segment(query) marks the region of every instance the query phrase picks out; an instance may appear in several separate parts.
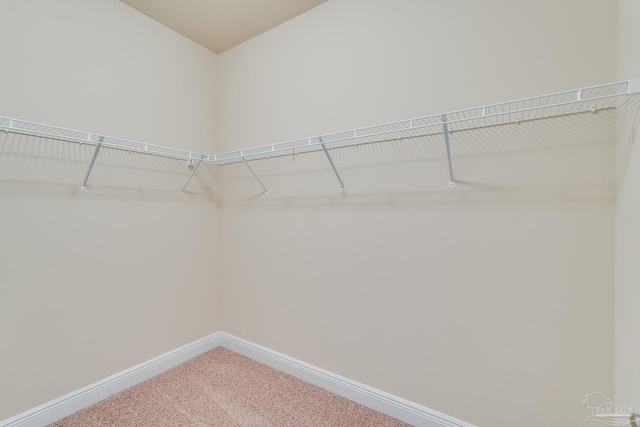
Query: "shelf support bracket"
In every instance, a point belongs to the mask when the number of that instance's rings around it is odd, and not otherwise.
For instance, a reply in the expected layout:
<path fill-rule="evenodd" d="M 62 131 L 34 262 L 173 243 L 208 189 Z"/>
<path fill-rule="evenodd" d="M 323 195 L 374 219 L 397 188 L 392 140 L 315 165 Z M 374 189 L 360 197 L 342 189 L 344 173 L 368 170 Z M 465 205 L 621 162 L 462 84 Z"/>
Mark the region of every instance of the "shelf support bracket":
<path fill-rule="evenodd" d="M 180 192 L 180 196 L 184 196 L 185 191 L 189 183 L 193 177 L 196 173 L 199 167 L 203 160 L 204 156 L 202 156 L 202 158 L 197 162 L 183 187 L 182 188 Z M 190 164 L 193 165 L 191 164 L 193 163 L 188 163 L 188 167 Z"/>
<path fill-rule="evenodd" d="M 343 193 L 345 192 L 345 188 L 344 184 L 330 155 L 325 143 L 323 141 L 322 137 L 319 137 L 319 141 L 330 164 L 339 182 L 341 188 L 341 192 Z"/>
<path fill-rule="evenodd" d="M 449 187 L 452 188 L 455 186 L 455 182 L 453 174 L 452 162 L 450 146 L 449 137 L 449 132 L 446 114 L 442 114 L 442 123 L 443 129 L 446 148 L 448 162 L 449 172 Z"/>
<path fill-rule="evenodd" d="M 104 140 L 104 137 L 100 137 L 95 149 L 88 169 L 82 185 L 81 189 L 82 193 L 87 191 L 87 184 L 91 173 L 98 155 Z"/>
<path fill-rule="evenodd" d="M 263 189 L 264 190 L 264 194 L 268 195 L 268 191 L 258 176 L 247 161 L 244 156 L 240 152 L 240 156 L 245 165 L 246 165 L 260 185 Z"/>

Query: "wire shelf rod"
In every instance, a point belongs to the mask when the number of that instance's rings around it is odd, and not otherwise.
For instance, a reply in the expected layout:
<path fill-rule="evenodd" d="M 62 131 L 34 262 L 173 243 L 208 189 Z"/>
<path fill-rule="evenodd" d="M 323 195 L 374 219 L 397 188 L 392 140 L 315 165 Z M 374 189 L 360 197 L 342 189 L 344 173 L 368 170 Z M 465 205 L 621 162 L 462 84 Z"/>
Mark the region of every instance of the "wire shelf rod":
<path fill-rule="evenodd" d="M 200 158 L 203 162 L 219 165 L 256 160 L 264 158 L 275 157 L 281 152 L 299 148 L 306 153 L 316 146 L 335 147 L 344 147 L 372 142 L 383 142 L 382 138 L 392 140 L 437 134 L 442 131 L 429 133 L 429 129 L 442 129 L 442 113 L 406 120 L 396 121 L 378 125 L 365 127 L 308 138 L 260 146 L 242 150 L 210 155 L 184 150 L 112 137 L 104 136 L 100 147 L 183 160 Z M 614 107 L 600 101 L 640 93 L 640 78 L 576 89 L 500 103 L 490 104 L 446 113 L 450 131 L 466 130 L 460 125 L 469 124 L 473 128 L 481 128 L 509 123 L 562 116 L 576 112 L 571 106 L 588 105 L 587 111 Z M 68 129 L 5 117 L 0 117 L 0 130 L 15 133 L 85 144 L 98 145 L 98 134 Z M 535 111 L 543 111 L 534 117 L 528 117 Z M 365 141 L 379 137 L 381 141 Z M 499 118 L 507 117 L 506 121 Z"/>
<path fill-rule="evenodd" d="M 542 106 L 525 108 L 486 115 L 484 116 L 474 116 L 450 120 L 448 124 L 456 124 L 478 120 L 495 118 L 520 113 L 571 105 L 584 102 L 612 98 L 621 96 L 626 94 L 614 94 L 578 101 L 572 101 Z M 289 151 L 293 148 L 303 148 L 322 144 L 320 142 L 310 143 L 306 142 L 295 145 L 294 144 L 302 140 L 293 141 L 262 146 L 243 150 L 246 151 L 251 150 L 255 152 L 249 154 L 245 153 L 245 158 L 253 157 L 248 160 L 256 160 L 255 156 L 269 157 L 268 153 L 273 153 L 281 151 Z M 394 134 L 412 130 L 418 130 L 432 128 L 438 128 L 442 126 L 442 122 L 437 122 L 424 125 L 394 129 L 392 130 L 366 134 L 355 137 L 351 136 L 324 142 L 324 144 L 329 145 L 351 141 L 360 138 Z M 218 154 L 217 164 L 228 164 L 240 161 L 239 157 L 232 152 Z M 540 119 L 557 117 L 574 113 L 551 114 L 544 117 L 522 118 L 513 119 L 513 123 Z M 591 107 L 581 112 L 584 112 L 612 108 L 608 106 L 602 107 L 589 106 Z M 362 130 L 403 123 L 408 121 L 402 121 L 383 125 L 379 125 L 368 128 L 362 128 Z M 490 123 L 483 126 L 475 126 L 475 128 L 481 128 L 504 124 L 507 123 Z M 414 119 L 414 121 L 432 118 L 437 116 L 429 116 L 418 119 Z M 338 132 L 327 136 L 339 134 L 345 134 L 349 132 Z M 280 148 L 275 148 L 280 145 L 287 145 L 286 147 Z M 456 132 L 465 129 L 455 129 Z M 428 135 L 415 135 L 418 136 L 429 136 Z M 312 137 L 316 139 L 321 137 Z M 398 138 L 389 138 L 392 140 Z"/>
<path fill-rule="evenodd" d="M 187 160 L 191 158 L 204 156 L 209 159 L 210 155 L 169 147 L 102 135 L 103 141 L 95 141 L 99 134 L 89 132 L 63 128 L 55 126 L 0 116 L 0 130 L 8 132 L 51 139 L 66 141 L 81 144 L 96 145 L 100 144 L 104 148 L 110 148 L 177 159 L 183 160 Z"/>
<path fill-rule="evenodd" d="M 364 141 L 359 141 L 353 144 L 335 147 L 333 148 L 341 148 L 365 146 L 369 145 L 411 140 L 413 139 L 434 137 L 442 134 L 444 132 L 440 131 L 427 134 L 393 136 L 383 139 Z M 269 155 L 262 156 L 263 153 L 256 153 L 257 158 L 248 158 L 252 155 L 243 154 L 247 161 L 275 159 L 292 156 L 291 148 L 283 148 L 276 151 L 271 151 Z M 513 122 L 505 122 L 486 125 L 453 129 L 449 129 L 449 133 L 462 133 L 476 131 L 480 129 L 488 129 L 516 124 Z M 317 144 L 312 146 L 304 151 L 295 153 L 295 155 L 322 152 L 323 148 Z M 532 122 L 555 118 L 559 116 L 543 117 L 524 119 L 519 123 Z M 229 165 L 241 163 L 242 159 L 237 159 L 227 158 L 219 164 L 222 165 Z M 589 109 L 580 111 L 563 114 L 562 117 L 573 116 L 583 114 L 592 114 Z M 616 107 L 606 107 L 597 110 L 602 111 L 614 110 Z"/>
<path fill-rule="evenodd" d="M 580 91 L 582 92 L 594 90 L 602 88 L 611 88 L 615 89 L 618 85 L 620 91 L 609 95 L 614 96 L 620 96 L 628 94 L 627 89 L 630 81 L 621 81 L 617 82 L 604 84 L 582 88 L 568 90 L 545 95 L 541 95 L 509 101 L 490 104 L 483 104 L 483 106 L 488 108 L 511 104 L 521 102 L 533 101 L 563 95 L 576 94 Z M 471 110 L 475 110 L 482 107 L 476 107 L 472 108 L 464 109 L 450 112 L 446 114 L 454 114 Z M 582 101 L 587 101 L 593 98 L 587 97 L 589 98 L 583 98 Z"/>
<path fill-rule="evenodd" d="M 630 81 L 618 82 L 565 91 L 551 94 L 520 99 L 506 102 L 491 104 L 486 104 L 482 106 L 454 111 L 445 113 L 449 116 L 467 113 L 472 115 L 465 117 L 448 120 L 452 124 L 474 120 L 494 118 L 511 114 L 530 112 L 548 108 L 561 107 L 581 103 L 593 102 L 623 96 L 629 95 L 628 89 Z M 381 134 L 420 129 L 442 125 L 441 119 L 442 113 L 407 120 L 403 120 L 322 135 L 323 138 L 339 135 L 350 135 L 347 137 L 323 142 L 328 145 L 346 141 L 364 136 L 372 136 L 372 133 L 362 135 L 362 132 L 377 128 L 406 125 L 402 128 L 376 133 Z M 279 150 L 278 146 L 288 146 L 284 149 L 321 144 L 319 142 L 309 143 L 311 139 L 317 139 L 321 136 L 317 136 L 309 138 L 299 139 L 253 147 L 249 149 L 244 149 L 246 157 L 248 157 L 247 151 L 263 152 L 261 150 L 273 152 Z M 518 108 L 487 114 L 487 110 L 499 107 L 507 107 L 515 104 L 547 99 L 570 94 L 576 95 L 572 100 L 559 102 L 555 101 L 535 106 Z M 615 93 L 596 96 L 585 96 L 585 92 L 601 88 L 612 88 Z M 237 150 L 218 154 L 218 157 L 228 156 L 227 158 L 218 160 L 218 163 L 230 163 L 226 160 L 233 157 Z M 437 122 L 425 125 L 415 125 L 415 122 L 430 120 Z M 477 110 L 484 110 L 485 114 L 473 114 Z M 578 90 L 582 92 L 581 99 L 577 99 Z M 559 116 L 564 114 L 553 114 L 549 117 Z"/>
<path fill-rule="evenodd" d="M 290 151 L 294 148 L 306 148 L 316 146 L 340 144 L 363 138 L 398 134 L 402 132 L 442 128 L 443 122 L 438 122 L 408 127 L 361 135 L 355 137 L 351 136 L 324 142 L 319 141 L 321 137 L 313 137 L 309 139 L 318 139 L 318 142 L 309 143 L 307 138 L 305 142 L 298 145 L 292 145 L 301 140 L 274 144 L 257 147 L 250 149 L 254 153 L 244 153 L 244 158 L 250 161 L 274 156 L 272 154 L 285 151 Z M 607 99 L 624 95 L 624 94 L 602 96 L 586 100 L 565 102 L 557 104 L 526 108 L 491 114 L 483 116 L 476 116 L 458 119 L 448 120 L 448 125 L 469 122 L 476 120 L 483 120 L 543 109 L 570 105 L 590 101 Z M 522 118 L 517 118 L 511 122 L 503 123 L 492 123 L 481 126 L 474 126 L 475 129 L 507 124 L 557 117 L 575 113 L 564 113 L 544 117 Z M 211 162 L 217 164 L 230 164 L 242 161 L 239 155 L 229 152 L 216 155 L 225 157 Z M 369 128 L 360 128 L 363 130 L 408 122 L 406 121 L 374 126 Z M 438 132 L 409 136 L 403 138 L 427 136 L 442 133 L 439 129 Z M 435 118 L 435 115 L 412 120 L 414 121 Z M 592 107 L 580 112 L 593 112 Z M 461 128 L 450 130 L 457 132 L 465 129 Z M 401 137 L 388 138 L 388 140 L 395 140 Z M 349 133 L 347 132 L 339 132 L 331 135 Z M 280 145 L 287 145 L 286 147 L 276 148 Z M 607 109 L 612 107 L 603 107 L 602 109 Z M 349 145 L 358 145 L 355 141 L 354 143 Z"/>

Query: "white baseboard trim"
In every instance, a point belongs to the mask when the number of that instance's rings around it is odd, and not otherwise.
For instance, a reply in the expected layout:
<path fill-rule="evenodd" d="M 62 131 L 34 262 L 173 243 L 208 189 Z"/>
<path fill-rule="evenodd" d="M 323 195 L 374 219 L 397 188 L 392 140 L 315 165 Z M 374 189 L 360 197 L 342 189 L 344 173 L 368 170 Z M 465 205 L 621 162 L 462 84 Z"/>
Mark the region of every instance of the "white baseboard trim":
<path fill-rule="evenodd" d="M 0 422 L 0 427 L 41 427 L 50 424 L 126 389 L 150 378 L 216 347 L 220 346 L 220 333 L 218 332 L 188 344 L 111 376 L 88 386 L 75 391 L 11 418 Z"/>
<path fill-rule="evenodd" d="M 0 422 L 0 427 L 42 427 L 52 423 L 161 373 L 201 354 L 220 346 L 344 397 L 415 426 L 426 427 L 476 427 L 470 424 L 366 385 L 354 381 L 226 333 L 218 332 L 147 361 L 88 386 L 46 403 L 16 416 Z"/>
<path fill-rule="evenodd" d="M 278 370 L 286 373 L 385 414 L 415 426 L 426 427 L 476 427 L 473 425 L 366 385 L 357 382 L 269 349 L 226 333 L 220 332 L 221 346 Z"/>

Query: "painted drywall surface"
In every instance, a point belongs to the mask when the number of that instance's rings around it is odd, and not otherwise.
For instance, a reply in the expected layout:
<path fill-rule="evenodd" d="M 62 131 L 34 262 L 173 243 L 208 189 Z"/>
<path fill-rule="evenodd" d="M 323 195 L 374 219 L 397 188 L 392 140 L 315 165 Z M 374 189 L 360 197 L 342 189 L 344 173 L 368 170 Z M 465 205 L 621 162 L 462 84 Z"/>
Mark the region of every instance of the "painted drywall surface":
<path fill-rule="evenodd" d="M 616 265 L 615 269 L 616 281 L 615 296 L 615 399 L 626 406 L 635 408 L 636 413 L 640 407 L 640 369 L 637 362 L 639 355 L 637 309 L 640 299 L 638 288 L 640 277 L 640 269 L 638 261 L 640 257 L 640 236 L 637 224 L 640 216 L 640 205 L 638 197 L 640 178 L 640 155 L 638 143 L 638 108 L 637 103 L 621 120 L 617 148 L 617 181 L 616 220 Z M 633 1 L 620 0 L 618 4 L 618 78 L 623 79 L 640 77 L 640 59 L 637 52 L 640 41 L 640 30 L 637 24 L 640 19 L 640 3 Z"/>
<path fill-rule="evenodd" d="M 15 18 L 3 24 L 3 38 L 0 42 L 5 56 L 3 76 L 7 82 L 2 100 L 3 114 L 12 113 L 16 118 L 73 128 L 83 127 L 87 130 L 147 142 L 208 152 L 212 151 L 212 137 L 215 111 L 211 105 L 213 86 L 212 78 L 216 55 L 127 6 L 117 2 L 100 0 L 94 6 L 72 1 L 26 1 L 2 0 L 3 14 Z"/>
<path fill-rule="evenodd" d="M 442 112 L 606 82 L 615 79 L 615 5 L 598 0 L 557 2 L 546 0 L 536 2 L 496 0 L 490 2 L 456 1 L 349 1 L 324 4 L 222 55 L 219 63 L 220 79 L 221 125 L 218 129 L 222 148 L 236 149 Z"/>
<path fill-rule="evenodd" d="M 190 185 L 194 192 L 181 198 L 177 195 L 189 172 L 185 164 L 103 149 L 89 181 L 88 193 L 79 190 L 94 148 L 1 133 L 0 138 L 0 262 L 0 334 L 2 341 L 0 372 L 0 419 L 5 419 L 219 330 L 218 296 L 212 266 L 216 258 L 216 208 L 196 180 Z M 215 55 L 115 0 L 1 0 L 0 7 L 3 22 L 0 26 L 0 80 L 5 83 L 0 100 L 1 115 L 159 144 L 211 152 L 213 139 Z"/>
<path fill-rule="evenodd" d="M 224 330 L 250 340 L 467 421 L 490 426 L 582 425 L 589 412 L 580 405 L 587 392 L 613 392 L 613 283 L 615 131 L 610 122 L 574 140 L 573 133 L 586 132 L 581 123 L 556 123 L 503 128 L 470 135 L 452 134 L 457 187 L 450 191 L 442 141 L 428 141 L 424 149 L 403 141 L 400 155 L 390 148 L 368 146 L 332 152 L 348 190 L 342 195 L 322 153 L 257 162 L 253 165 L 269 189 L 269 197 L 261 196 L 259 184 L 239 166 L 227 166 L 229 177 L 220 220 Z M 220 144 L 228 149 L 257 145 L 615 80 L 615 3 L 598 1 L 530 2 L 344 1 L 329 1 L 314 10 L 219 56 Z M 375 160 L 371 166 L 362 165 L 362 156 Z M 385 156 L 400 157 L 392 162 L 380 162 Z"/>

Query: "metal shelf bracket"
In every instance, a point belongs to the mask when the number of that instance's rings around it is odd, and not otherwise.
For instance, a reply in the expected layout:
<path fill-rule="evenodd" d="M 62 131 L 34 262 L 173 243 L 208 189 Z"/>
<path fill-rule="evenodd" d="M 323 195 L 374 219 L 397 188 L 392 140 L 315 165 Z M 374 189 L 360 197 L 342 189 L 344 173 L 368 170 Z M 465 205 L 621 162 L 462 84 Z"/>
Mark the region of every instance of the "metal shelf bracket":
<path fill-rule="evenodd" d="M 246 165 L 260 185 L 263 189 L 264 190 L 264 194 L 268 195 L 268 191 L 258 176 L 247 161 L 242 152 L 240 152 L 240 156 L 245 165 Z"/>
<path fill-rule="evenodd" d="M 193 159 L 189 158 L 187 161 L 187 167 L 189 168 L 193 168 L 187 180 L 182 188 L 180 192 L 180 196 L 184 196 L 185 191 L 189 183 L 193 177 L 196 173 L 203 160 L 205 156 L 201 156 L 203 157 L 195 164 L 195 167 L 193 164 Z"/>
<path fill-rule="evenodd" d="M 82 185 L 81 189 L 82 193 L 87 191 L 87 183 L 98 155 L 103 143 L 104 139 L 104 137 L 100 137 L 95 149 L 88 169 Z"/>
<path fill-rule="evenodd" d="M 319 137 L 319 141 L 328 160 L 339 182 L 341 188 L 341 192 L 343 193 L 345 192 L 345 188 L 344 184 L 330 155 L 325 143 L 323 141 L 322 137 Z"/>
<path fill-rule="evenodd" d="M 451 155 L 449 137 L 449 132 L 447 119 L 446 114 L 442 114 L 442 123 L 443 129 L 448 161 L 449 173 L 449 187 L 452 188 L 455 186 L 455 182 L 453 172 Z"/>

